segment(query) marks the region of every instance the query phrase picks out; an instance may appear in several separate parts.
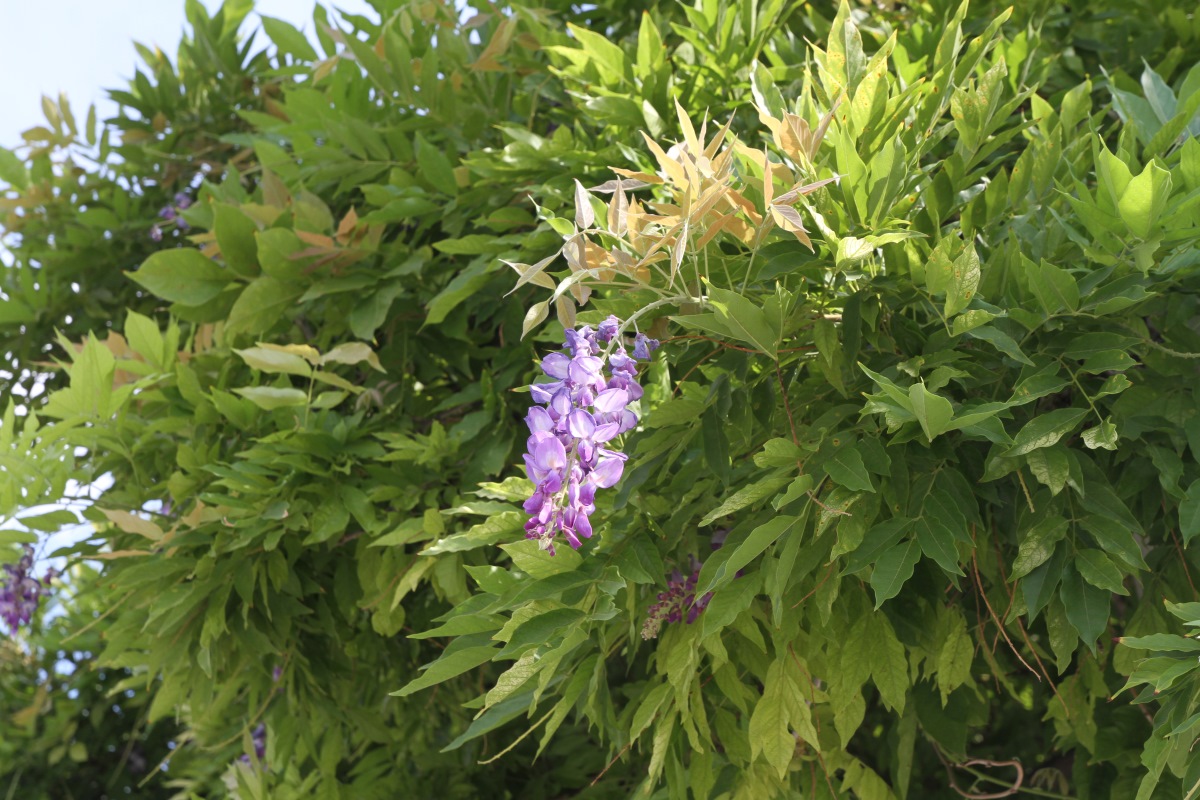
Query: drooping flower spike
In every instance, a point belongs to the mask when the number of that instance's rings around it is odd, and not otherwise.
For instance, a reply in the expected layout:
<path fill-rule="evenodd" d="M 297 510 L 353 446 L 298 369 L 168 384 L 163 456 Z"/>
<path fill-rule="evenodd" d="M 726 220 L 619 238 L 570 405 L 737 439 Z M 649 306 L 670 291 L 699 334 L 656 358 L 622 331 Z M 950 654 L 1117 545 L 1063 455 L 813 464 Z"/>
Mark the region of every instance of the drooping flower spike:
<path fill-rule="evenodd" d="M 33 567 L 33 547 L 26 546 L 20 559 L 14 564 L 7 564 L 0 568 L 0 617 L 11 633 L 15 633 L 21 626 L 29 623 L 38 607 L 41 597 L 56 574 L 50 569 L 43 579 L 39 580 L 31 574 Z"/>
<path fill-rule="evenodd" d="M 610 441 L 637 426 L 638 416 L 627 407 L 643 395 L 637 379 L 637 359 L 646 360 L 659 343 L 640 334 L 635 338 L 632 358 L 617 337 L 621 321 L 612 315 L 594 330 L 588 326 L 565 330 L 565 353 L 550 353 L 542 359 L 542 370 L 552 381 L 530 386 L 534 404 L 526 418 L 530 433 L 524 458 L 529 479 L 535 483 L 535 491 L 523 506 L 531 516 L 525 527 L 527 539 L 534 539 L 553 556 L 556 538 L 560 533 L 574 549 L 594 532 L 589 518 L 595 509 L 595 490 L 613 487 L 622 477 L 626 455 L 607 446 Z"/>

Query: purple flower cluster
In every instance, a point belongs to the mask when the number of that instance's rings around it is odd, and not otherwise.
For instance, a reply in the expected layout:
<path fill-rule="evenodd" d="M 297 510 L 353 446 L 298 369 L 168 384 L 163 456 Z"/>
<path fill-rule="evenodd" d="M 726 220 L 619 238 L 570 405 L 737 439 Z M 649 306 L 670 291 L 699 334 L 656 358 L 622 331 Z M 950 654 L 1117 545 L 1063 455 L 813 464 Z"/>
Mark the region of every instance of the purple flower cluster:
<path fill-rule="evenodd" d="M 0 571 L 0 617 L 12 633 L 30 621 L 48 584 L 55 576 L 54 570 L 49 570 L 40 582 L 30 574 L 33 567 L 33 548 L 26 545 L 22 557 L 14 564 L 6 564 Z"/>
<path fill-rule="evenodd" d="M 259 723 L 251 733 L 252 744 L 255 757 L 255 763 L 262 764 L 266 756 L 266 729 L 264 724 Z M 242 763 L 251 764 L 251 759 L 249 754 L 243 754 L 239 759 Z"/>
<path fill-rule="evenodd" d="M 712 591 L 696 598 L 696 587 L 701 568 L 701 562 L 694 556 L 689 556 L 690 573 L 686 577 L 678 570 L 674 570 L 668 580 L 667 590 L 657 595 L 657 602 L 648 608 L 648 615 L 642 629 L 642 638 L 647 639 L 656 638 L 663 624 L 685 620 L 687 624 L 693 623 L 704 610 L 712 598 Z"/>
<path fill-rule="evenodd" d="M 176 228 L 181 231 L 187 231 L 190 226 L 179 214 L 192 205 L 192 198 L 185 193 L 181 192 L 174 196 L 174 202 L 160 209 L 158 216 L 169 223 L 174 222 Z M 161 241 L 163 237 L 163 229 L 157 222 L 151 229 L 150 235 L 153 241 Z"/>
<path fill-rule="evenodd" d="M 525 527 L 527 539 L 536 539 L 553 556 L 555 539 L 560 531 L 573 549 L 581 546 L 581 538 L 590 538 L 593 532 L 589 517 L 593 513 L 596 490 L 614 486 L 622 476 L 626 455 L 605 446 L 616 437 L 635 427 L 639 417 L 627 407 L 644 394 L 637 380 L 637 360 L 646 360 L 659 343 L 640 334 L 635 338 L 632 358 L 617 337 L 621 321 L 612 315 L 593 330 L 588 326 L 565 331 L 565 347 L 569 354 L 551 353 L 542 360 L 542 369 L 553 381 L 530 386 L 534 404 L 525 418 L 530 430 L 525 461 L 528 474 L 537 487 L 523 507 L 531 516 Z"/>

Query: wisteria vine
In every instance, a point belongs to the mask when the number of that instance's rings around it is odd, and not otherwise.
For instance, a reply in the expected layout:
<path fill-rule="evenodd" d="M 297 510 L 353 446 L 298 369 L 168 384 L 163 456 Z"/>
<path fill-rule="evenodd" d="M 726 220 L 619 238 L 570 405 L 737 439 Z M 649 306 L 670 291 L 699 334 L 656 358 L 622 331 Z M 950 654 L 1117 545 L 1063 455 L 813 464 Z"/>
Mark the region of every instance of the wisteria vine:
<path fill-rule="evenodd" d="M 542 359 L 542 371 L 554 380 L 530 386 L 534 403 L 525 419 L 530 430 L 525 459 L 527 471 L 536 488 L 523 507 L 531 516 L 525 526 L 526 538 L 535 540 L 553 556 L 559 532 L 573 549 L 594 532 L 589 518 L 595 509 L 595 490 L 613 487 L 622 475 L 627 455 L 608 446 L 613 439 L 637 426 L 638 416 L 628 406 L 642 397 L 643 391 L 637 380 L 637 360 L 647 360 L 660 343 L 639 332 L 634 338 L 632 355 L 628 354 L 620 334 L 622 321 L 612 315 L 593 329 L 589 326 L 565 330 L 565 348 L 570 355 L 559 352 L 549 354 Z"/>

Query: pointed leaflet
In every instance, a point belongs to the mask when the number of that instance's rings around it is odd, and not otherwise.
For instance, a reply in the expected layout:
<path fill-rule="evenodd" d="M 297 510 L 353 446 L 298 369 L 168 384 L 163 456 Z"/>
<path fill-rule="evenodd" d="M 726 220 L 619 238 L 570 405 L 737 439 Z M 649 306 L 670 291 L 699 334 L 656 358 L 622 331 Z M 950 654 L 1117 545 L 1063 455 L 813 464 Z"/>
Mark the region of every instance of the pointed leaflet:
<path fill-rule="evenodd" d="M 1090 585 L 1074 567 L 1068 565 L 1064 570 L 1062 580 L 1061 595 L 1068 619 L 1079 633 L 1082 640 L 1094 655 L 1096 651 L 1095 643 L 1107 628 L 1111 596 L 1110 592 Z"/>
<path fill-rule="evenodd" d="M 1124 586 L 1121 572 L 1108 556 L 1100 550 L 1088 548 L 1083 548 L 1076 553 L 1075 565 L 1085 580 L 1093 586 L 1120 595 L 1129 595 L 1128 591 Z"/>
<path fill-rule="evenodd" d="M 949 318 L 967 308 L 976 293 L 981 277 L 979 258 L 973 247 L 968 244 L 964 252 L 954 261 L 951 284 L 947 291 L 947 296 L 944 308 L 945 317 Z"/>
<path fill-rule="evenodd" d="M 1200 534 L 1200 479 L 1192 482 L 1179 506 L 1179 529 L 1186 546 L 1193 538 Z"/>
<path fill-rule="evenodd" d="M 927 438 L 932 441 L 935 437 L 946 430 L 953 416 L 953 411 L 951 403 L 943 397 L 929 391 L 923 382 L 909 386 L 908 396 L 912 411 L 920 424 Z"/>
<path fill-rule="evenodd" d="M 157 252 L 151 255 L 137 271 L 124 273 L 130 278 L 158 297 L 186 306 L 199 306 L 217 297 L 234 276 L 194 248 L 177 248 Z"/>
<path fill-rule="evenodd" d="M 1037 449 L 1054 446 L 1065 435 L 1077 426 L 1087 414 L 1087 409 L 1066 408 L 1051 411 L 1035 418 L 1025 425 L 1014 439 L 1014 444 L 1003 456 L 1010 457 L 1027 454 Z"/>
<path fill-rule="evenodd" d="M 761 309 L 739 294 L 709 285 L 708 289 L 710 304 L 716 308 L 722 322 L 727 325 L 736 337 L 752 345 L 773 359 L 777 358 L 777 350 L 780 331 L 774 330 Z"/>
<path fill-rule="evenodd" d="M 591 203 L 589 194 L 577 178 L 575 181 L 575 221 L 576 225 L 579 229 L 584 230 L 591 228 L 595 220 L 594 210 Z"/>
<path fill-rule="evenodd" d="M 875 490 L 860 453 L 854 446 L 841 448 L 823 465 L 830 478 L 836 483 L 848 489 L 855 491 L 875 492 Z"/>
<path fill-rule="evenodd" d="M 488 661 L 500 651 L 496 648 L 491 646 L 476 646 L 457 649 L 448 648 L 438 660 L 425 667 L 423 673 L 400 689 L 390 694 L 394 696 L 406 696 L 420 690 L 447 680 L 470 670 Z"/>
<path fill-rule="evenodd" d="M 907 580 L 911 578 L 916 564 L 922 551 L 915 537 L 904 542 L 893 546 L 884 552 L 876 562 L 870 581 L 876 597 L 876 610 L 889 599 L 897 595 Z"/>
<path fill-rule="evenodd" d="M 725 546 L 707 560 L 702 568 L 697 584 L 698 588 L 697 594 L 702 595 L 715 589 L 731 580 L 738 570 L 742 569 L 800 521 L 801 517 L 793 516 L 778 516 L 757 527 L 739 543 L 726 542 Z M 723 557 L 726 550 L 730 552 L 729 557 Z"/>

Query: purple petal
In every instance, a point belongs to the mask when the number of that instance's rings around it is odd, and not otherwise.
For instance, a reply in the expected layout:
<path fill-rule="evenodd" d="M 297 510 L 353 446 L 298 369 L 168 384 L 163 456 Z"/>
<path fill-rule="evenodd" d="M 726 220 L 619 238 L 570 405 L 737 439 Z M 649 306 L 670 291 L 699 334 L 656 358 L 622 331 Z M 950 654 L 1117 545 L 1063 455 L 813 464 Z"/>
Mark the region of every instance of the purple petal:
<path fill-rule="evenodd" d="M 530 384 L 531 397 L 535 403 L 546 404 L 550 402 L 553 395 L 562 386 L 561 382 L 551 382 L 553 383 L 535 384 Z"/>
<path fill-rule="evenodd" d="M 547 432 L 554 430 L 554 421 L 546 410 L 538 406 L 531 407 L 526 417 L 526 421 L 529 428 L 532 433 Z"/>
<path fill-rule="evenodd" d="M 600 323 L 597 330 L 597 337 L 602 341 L 606 343 L 610 342 L 616 335 L 619 329 L 620 321 L 615 315 L 610 315 L 607 319 Z"/>
<path fill-rule="evenodd" d="M 568 429 L 573 436 L 580 439 L 590 439 L 596 431 L 596 423 L 591 414 L 581 409 L 577 409 L 570 412 L 568 419 Z"/>
<path fill-rule="evenodd" d="M 579 356 L 569 361 L 568 375 L 571 380 L 578 384 L 587 384 L 597 379 L 604 364 L 600 358 L 590 356 Z"/>
<path fill-rule="evenodd" d="M 624 466 L 624 460 L 616 458 L 602 458 L 597 466 L 589 476 L 589 481 L 599 488 L 609 488 L 615 485 L 621 478 Z"/>
<path fill-rule="evenodd" d="M 574 406 L 570 393 L 565 387 L 558 390 L 551 399 L 550 408 L 558 417 L 566 417 L 570 412 Z"/>
<path fill-rule="evenodd" d="M 611 413 L 619 410 L 623 410 L 629 401 L 629 393 L 623 389 L 607 389 L 597 395 L 593 405 L 597 410 L 603 413 Z"/>
<path fill-rule="evenodd" d="M 545 374 L 561 380 L 567 378 L 568 374 L 568 370 L 571 360 L 565 355 L 561 353 L 552 353 L 545 356 L 542 361 L 542 368 Z"/>
<path fill-rule="evenodd" d="M 597 427 L 592 437 L 592 441 L 599 443 L 604 443 L 609 441 L 614 438 L 622 432 L 618 422 L 607 422 Z"/>

